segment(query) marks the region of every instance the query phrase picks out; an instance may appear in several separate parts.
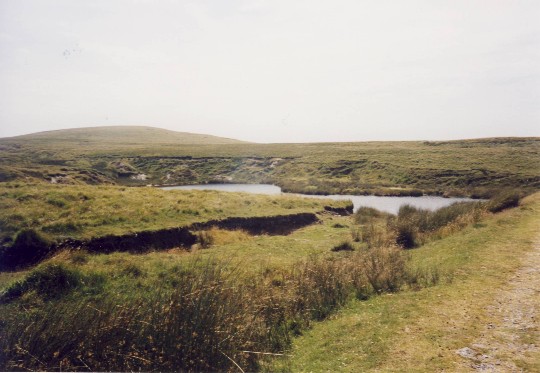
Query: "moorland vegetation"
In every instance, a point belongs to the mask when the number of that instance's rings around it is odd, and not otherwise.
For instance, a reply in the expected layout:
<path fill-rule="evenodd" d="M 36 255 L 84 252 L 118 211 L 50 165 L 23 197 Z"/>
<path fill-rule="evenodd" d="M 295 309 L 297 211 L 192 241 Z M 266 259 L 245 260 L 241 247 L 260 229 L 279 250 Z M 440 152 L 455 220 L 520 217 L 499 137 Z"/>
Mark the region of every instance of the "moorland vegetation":
<path fill-rule="evenodd" d="M 71 184 L 174 185 L 223 182 L 272 183 L 280 186 L 286 191 L 313 194 L 335 194 L 416 195 L 420 194 L 467 196 L 488 198 L 499 192 L 502 187 L 530 193 L 540 187 L 539 168 L 532 166 L 540 164 L 540 138 L 499 138 L 440 142 L 373 142 L 294 144 L 255 144 L 201 135 L 185 134 L 148 127 L 104 127 L 99 128 L 64 130 L 0 139 L 0 181 L 29 180 Z"/>
<path fill-rule="evenodd" d="M 2 311 L 2 369 L 73 370 L 212 370 L 273 370 L 287 354 L 295 339 L 315 322 L 324 320 L 354 299 L 363 301 L 388 293 L 414 291 L 452 282 L 455 269 L 428 265 L 415 260 L 400 246 L 398 222 L 405 218 L 416 229 L 415 236 L 426 232 L 418 221 L 425 221 L 431 235 L 423 235 L 422 242 L 443 240 L 461 229 L 477 224 L 491 215 L 487 203 L 475 202 L 466 205 L 457 204 L 433 213 L 405 206 L 397 216 L 361 208 L 354 216 L 340 216 L 324 210 L 318 214 L 321 222 L 284 236 L 254 236 L 242 231 L 206 230 L 192 250 L 178 249 L 143 254 L 117 253 L 89 253 L 82 250 L 65 250 L 33 268 L 4 277 L 4 289 L 0 299 Z M 306 199 L 307 208 L 321 207 Z M 345 242 L 349 250 L 334 250 Z M 221 193 L 223 199 L 237 196 Z"/>
<path fill-rule="evenodd" d="M 0 140 L 0 261 L 4 268 L 0 272 L 0 370 L 145 371 L 325 371 L 341 366 L 353 371 L 384 370 L 459 370 L 463 367 L 454 351 L 482 333 L 478 322 L 488 322 L 485 309 L 534 245 L 539 224 L 540 196 L 536 191 L 540 185 L 539 164 L 539 140 L 532 137 L 441 142 L 388 142 L 333 144 L 253 144 L 213 137 L 172 133 L 145 127 L 113 127 L 53 132 Z M 350 202 L 283 196 L 268 196 L 208 191 L 166 191 L 141 185 L 215 182 L 272 182 L 288 190 L 316 194 L 332 193 L 410 195 L 430 194 L 493 197 L 488 201 L 458 203 L 433 212 L 405 205 L 395 215 L 364 207 L 349 216 Z M 106 241 L 100 252 L 82 244 L 109 237 L 129 237 L 130 243 L 154 233 L 181 228 L 189 231 L 190 244 L 136 251 L 118 251 Z M 287 230 L 251 230 L 218 222 L 228 219 L 254 219 L 304 215 L 315 217 L 306 224 Z M 533 370 L 539 360 L 533 354 L 515 363 L 520 367 Z M 528 342 L 538 340 L 528 329 L 519 336 Z M 14 267 L 5 268 L 6 258 L 21 258 Z M 256 224 L 277 224 L 278 220 L 262 220 Z"/>

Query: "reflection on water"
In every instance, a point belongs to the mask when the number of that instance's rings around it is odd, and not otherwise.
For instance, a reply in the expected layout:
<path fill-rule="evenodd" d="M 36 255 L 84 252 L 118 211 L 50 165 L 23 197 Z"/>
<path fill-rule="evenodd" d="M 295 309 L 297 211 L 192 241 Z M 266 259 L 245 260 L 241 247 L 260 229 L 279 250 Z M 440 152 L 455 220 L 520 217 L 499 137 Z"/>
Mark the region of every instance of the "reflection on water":
<path fill-rule="evenodd" d="M 232 192 L 244 192 L 257 194 L 278 195 L 292 195 L 316 198 L 323 198 L 337 200 L 352 200 L 354 207 L 354 211 L 363 206 L 375 208 L 379 210 L 391 213 L 396 214 L 401 206 L 407 204 L 423 209 L 434 210 L 450 205 L 456 202 L 469 201 L 474 201 L 468 198 L 446 198 L 434 196 L 410 197 L 361 196 L 349 195 L 334 195 L 322 196 L 282 193 L 281 188 L 273 185 L 263 184 L 208 184 L 204 185 L 194 185 L 167 187 L 162 188 L 168 190 L 212 190 Z"/>

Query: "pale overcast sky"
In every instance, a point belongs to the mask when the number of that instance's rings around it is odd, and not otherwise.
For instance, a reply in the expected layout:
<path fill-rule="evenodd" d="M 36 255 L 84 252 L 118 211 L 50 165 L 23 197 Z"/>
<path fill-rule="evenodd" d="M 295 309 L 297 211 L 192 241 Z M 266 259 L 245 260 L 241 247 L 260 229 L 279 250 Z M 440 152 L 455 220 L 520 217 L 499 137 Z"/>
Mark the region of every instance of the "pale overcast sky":
<path fill-rule="evenodd" d="M 182 131 L 210 134 L 259 142 L 285 142 L 446 139 L 504 136 L 540 136 L 540 1 L 508 0 L 343 1 L 247 0 L 144 1 L 112 0 L 0 0 L 0 137 L 64 128 L 110 125 L 146 125 Z"/>

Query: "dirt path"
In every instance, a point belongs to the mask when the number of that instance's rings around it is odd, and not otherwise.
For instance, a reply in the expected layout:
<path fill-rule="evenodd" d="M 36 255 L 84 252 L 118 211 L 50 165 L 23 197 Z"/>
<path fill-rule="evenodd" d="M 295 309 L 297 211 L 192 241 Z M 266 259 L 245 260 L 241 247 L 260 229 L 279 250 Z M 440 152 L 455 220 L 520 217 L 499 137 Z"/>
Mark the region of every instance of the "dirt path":
<path fill-rule="evenodd" d="M 458 350 L 457 353 L 464 358 L 464 368 L 482 372 L 517 372 L 530 371 L 531 362 L 537 369 L 540 362 L 534 360 L 534 354 L 538 360 L 540 356 L 540 240 L 537 240 L 534 250 L 528 253 L 523 260 L 523 266 L 513 275 L 507 287 L 486 310 L 491 320 L 485 327 L 481 337 L 469 346 Z"/>

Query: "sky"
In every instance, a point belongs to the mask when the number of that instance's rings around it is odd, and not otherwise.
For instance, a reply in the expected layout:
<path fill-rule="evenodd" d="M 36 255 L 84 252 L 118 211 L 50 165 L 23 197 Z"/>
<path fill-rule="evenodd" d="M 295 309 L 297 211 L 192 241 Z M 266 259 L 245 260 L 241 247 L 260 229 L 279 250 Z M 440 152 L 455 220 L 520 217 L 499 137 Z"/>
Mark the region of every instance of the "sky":
<path fill-rule="evenodd" d="M 392 140 L 438 140 L 504 136 L 540 136 L 540 1 L 512 0 L 334 0 L 330 1 L 308 0 L 130 0 L 0 0 L 0 138 L 63 128 L 115 125 L 145 125 L 180 131 L 207 134 L 263 143 Z"/>

